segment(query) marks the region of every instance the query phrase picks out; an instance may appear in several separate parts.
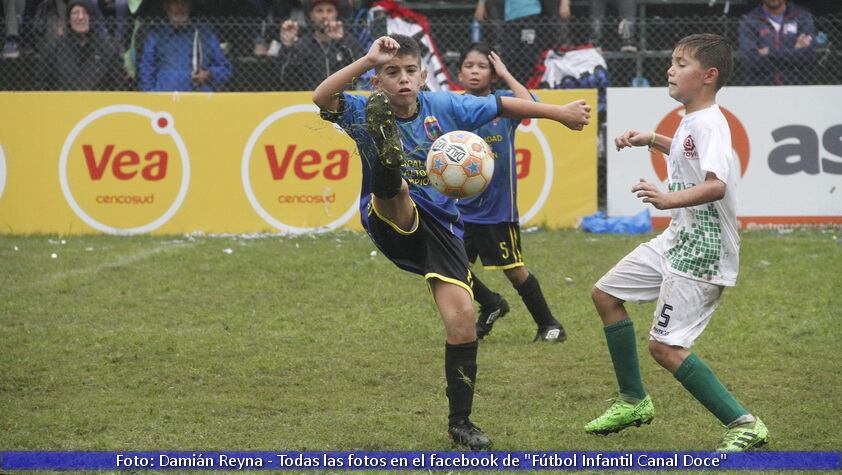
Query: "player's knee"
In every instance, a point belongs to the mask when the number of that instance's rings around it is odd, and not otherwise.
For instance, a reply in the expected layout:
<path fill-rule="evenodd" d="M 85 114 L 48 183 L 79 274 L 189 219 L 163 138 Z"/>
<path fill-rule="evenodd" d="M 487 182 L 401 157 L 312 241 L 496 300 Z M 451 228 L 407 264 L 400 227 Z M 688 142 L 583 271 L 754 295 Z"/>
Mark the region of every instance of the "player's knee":
<path fill-rule="evenodd" d="M 523 266 L 505 270 L 504 272 L 506 276 L 514 288 L 517 289 L 521 287 L 526 281 L 530 275 L 528 269 L 524 266 Z"/>
<path fill-rule="evenodd" d="M 659 342 L 656 340 L 650 340 L 648 346 L 649 352 L 653 359 L 657 362 L 662 366 L 666 366 L 668 361 L 669 361 L 673 350 L 670 346 Z"/>
<path fill-rule="evenodd" d="M 610 309 L 615 307 L 621 304 L 621 301 L 612 296 L 593 285 L 591 293 L 592 300 L 594 304 L 597 309 Z"/>

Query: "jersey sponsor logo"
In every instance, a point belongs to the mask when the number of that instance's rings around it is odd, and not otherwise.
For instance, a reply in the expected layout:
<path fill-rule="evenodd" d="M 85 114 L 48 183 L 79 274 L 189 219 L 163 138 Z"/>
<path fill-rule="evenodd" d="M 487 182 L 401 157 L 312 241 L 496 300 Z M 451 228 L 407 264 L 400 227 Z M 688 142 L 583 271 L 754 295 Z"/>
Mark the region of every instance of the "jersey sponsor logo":
<path fill-rule="evenodd" d="M 241 177 L 244 191 L 253 209 L 266 222 L 277 230 L 294 233 L 323 232 L 342 226 L 356 213 L 361 179 L 359 167 L 350 167 L 353 144 L 339 127 L 321 120 L 314 105 L 295 105 L 276 111 L 264 119 L 252 133 L 248 140 L 242 156 Z M 297 130 L 301 133 L 290 134 L 288 130 Z"/>
<path fill-rule="evenodd" d="M 691 135 L 688 135 L 685 139 L 683 143 L 684 157 L 689 160 L 698 160 L 699 158 L 698 153 L 696 149 L 695 144 Z"/>
<path fill-rule="evenodd" d="M 188 189 L 190 178 L 190 165 L 187 149 L 175 126 L 174 118 L 168 112 L 156 112 L 134 105 L 113 105 L 96 110 L 77 123 L 65 140 L 60 157 L 59 174 L 62 191 L 67 202 L 76 215 L 93 228 L 111 234 L 131 235 L 151 232 L 169 220 L 181 207 Z M 115 129 L 124 132 L 117 141 L 113 138 Z"/>
<path fill-rule="evenodd" d="M 733 152 L 740 162 L 740 176 L 744 175 L 748 167 L 750 156 L 750 141 L 745 128 L 742 123 L 734 114 L 724 107 L 720 106 L 721 111 L 725 117 L 730 129 Z M 684 107 L 680 106 L 674 109 L 664 116 L 655 129 L 656 133 L 673 138 L 684 115 Z M 653 147 L 650 152 L 650 158 L 652 166 L 658 177 L 661 181 L 667 181 L 667 166 L 664 154 Z M 684 143 L 685 157 L 689 159 L 687 155 L 686 143 Z"/>

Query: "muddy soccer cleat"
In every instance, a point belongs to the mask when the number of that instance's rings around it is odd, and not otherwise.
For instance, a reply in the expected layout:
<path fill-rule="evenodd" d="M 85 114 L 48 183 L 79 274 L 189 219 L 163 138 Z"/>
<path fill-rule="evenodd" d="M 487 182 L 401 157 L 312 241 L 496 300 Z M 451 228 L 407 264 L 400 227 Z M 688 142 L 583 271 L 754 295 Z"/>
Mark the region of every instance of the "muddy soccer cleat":
<path fill-rule="evenodd" d="M 388 168 L 399 168 L 405 159 L 399 131 L 393 112 L 386 93 L 382 92 L 374 92 L 369 98 L 366 108 L 366 129 L 374 140 L 381 163 Z"/>

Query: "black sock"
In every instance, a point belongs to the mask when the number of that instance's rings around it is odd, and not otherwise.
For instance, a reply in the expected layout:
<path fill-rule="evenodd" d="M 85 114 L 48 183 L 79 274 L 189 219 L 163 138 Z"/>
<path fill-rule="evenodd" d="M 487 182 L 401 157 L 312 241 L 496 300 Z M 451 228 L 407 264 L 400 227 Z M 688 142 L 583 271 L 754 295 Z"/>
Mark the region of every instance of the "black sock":
<path fill-rule="evenodd" d="M 399 192 L 401 188 L 402 178 L 400 172 L 400 167 L 391 168 L 383 165 L 378 158 L 373 160 L 372 179 L 372 191 L 375 196 L 382 199 L 390 199 L 396 196 Z"/>
<path fill-rule="evenodd" d="M 553 316 L 544 297 L 539 283 L 531 272 L 527 279 L 522 283 L 520 287 L 515 287 L 531 315 L 533 319 L 540 329 L 546 328 L 552 325 L 560 325 Z"/>
<path fill-rule="evenodd" d="M 472 407 L 477 368 L 476 362 L 478 345 L 477 340 L 469 343 L 452 345 L 446 342 L 445 351 L 445 369 L 447 385 L 446 393 L 449 401 L 449 421 L 451 425 L 459 422 L 468 419 L 472 411 Z"/>
<path fill-rule="evenodd" d="M 482 282 L 477 278 L 476 274 L 472 273 L 472 287 L 474 296 L 474 300 L 484 307 L 495 307 L 498 303 L 501 296 L 491 290 Z"/>

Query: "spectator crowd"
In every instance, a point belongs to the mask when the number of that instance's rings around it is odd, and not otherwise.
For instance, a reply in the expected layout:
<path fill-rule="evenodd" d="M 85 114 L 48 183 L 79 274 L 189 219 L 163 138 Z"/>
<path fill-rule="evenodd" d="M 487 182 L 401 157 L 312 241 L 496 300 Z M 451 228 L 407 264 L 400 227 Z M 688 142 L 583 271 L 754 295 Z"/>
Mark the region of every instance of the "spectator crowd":
<path fill-rule="evenodd" d="M 5 31 L 1 61 L 12 63 L 24 54 L 38 58 L 42 90 L 230 91 L 229 83 L 237 68 L 252 69 L 271 75 L 278 90 L 313 90 L 321 81 L 363 55 L 373 39 L 387 31 L 385 23 L 378 29 L 370 0 L 2 0 Z M 525 84 L 550 49 L 588 43 L 601 53 L 614 50 L 627 55 L 638 55 L 638 0 L 481 0 L 464 5 L 463 11 L 473 15 L 473 28 L 460 34 L 464 39 L 459 49 L 480 37 L 506 59 L 515 77 Z M 745 73 L 742 84 L 807 84 L 806 70 L 816 61 L 817 50 L 827 39 L 817 28 L 811 11 L 788 0 L 746 0 L 746 8 L 733 35 Z M 577 20 L 588 26 L 584 37 L 570 34 L 570 25 Z M 609 38 L 606 32 L 606 15 L 617 15 Z M 347 88 L 364 89 L 369 86 L 363 77 Z M 218 20 L 236 17 L 234 24 Z"/>

